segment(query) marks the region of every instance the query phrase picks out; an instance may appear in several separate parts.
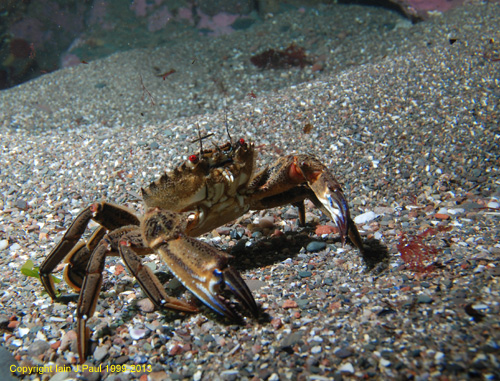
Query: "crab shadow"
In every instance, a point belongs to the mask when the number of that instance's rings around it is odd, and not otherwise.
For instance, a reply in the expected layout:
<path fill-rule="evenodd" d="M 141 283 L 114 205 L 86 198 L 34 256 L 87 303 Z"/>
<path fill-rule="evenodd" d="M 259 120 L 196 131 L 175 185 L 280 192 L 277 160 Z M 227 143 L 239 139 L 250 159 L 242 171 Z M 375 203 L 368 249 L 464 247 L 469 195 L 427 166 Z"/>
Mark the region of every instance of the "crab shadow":
<path fill-rule="evenodd" d="M 329 237 L 324 239 L 319 237 L 312 237 L 315 227 L 308 225 L 299 231 L 289 232 L 282 235 L 266 237 L 255 240 L 246 238 L 241 238 L 238 242 L 229 252 L 234 257 L 230 264 L 236 268 L 240 272 L 252 270 L 256 268 L 273 265 L 284 261 L 288 259 L 294 259 L 300 254 L 314 255 L 331 249 L 328 245 L 337 244 L 341 242 L 340 237 Z M 380 272 L 385 269 L 389 257 L 388 248 L 378 240 L 372 238 L 363 240 L 364 249 L 362 254 L 359 249 L 348 240 L 348 245 L 362 257 L 367 270 L 370 271 Z M 307 251 L 303 251 L 310 243 L 315 242 L 325 242 L 327 246 L 321 250 Z"/>

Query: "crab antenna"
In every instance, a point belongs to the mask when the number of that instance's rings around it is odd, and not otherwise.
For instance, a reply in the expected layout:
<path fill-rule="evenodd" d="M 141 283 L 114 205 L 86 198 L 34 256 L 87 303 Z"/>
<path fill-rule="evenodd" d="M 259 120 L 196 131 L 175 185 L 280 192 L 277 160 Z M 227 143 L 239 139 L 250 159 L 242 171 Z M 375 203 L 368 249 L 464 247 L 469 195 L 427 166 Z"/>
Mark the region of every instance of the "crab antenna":
<path fill-rule="evenodd" d="M 200 144 L 200 159 L 203 155 L 202 140 L 203 140 L 201 136 L 201 132 L 200 129 L 199 124 L 197 124 L 198 134 L 198 136 Z"/>
<path fill-rule="evenodd" d="M 205 139 L 214 135 L 213 133 L 205 134 L 207 135 L 202 136 L 201 133 L 199 126 L 200 125 L 197 125 L 198 129 L 198 138 L 191 141 L 190 143 L 200 142 L 200 157 L 203 153 L 202 140 Z"/>
<path fill-rule="evenodd" d="M 226 132 L 229 138 L 229 141 L 232 147 L 232 139 L 230 134 L 229 131 L 228 123 L 227 118 L 227 110 L 228 109 L 224 108 L 224 116 Z"/>

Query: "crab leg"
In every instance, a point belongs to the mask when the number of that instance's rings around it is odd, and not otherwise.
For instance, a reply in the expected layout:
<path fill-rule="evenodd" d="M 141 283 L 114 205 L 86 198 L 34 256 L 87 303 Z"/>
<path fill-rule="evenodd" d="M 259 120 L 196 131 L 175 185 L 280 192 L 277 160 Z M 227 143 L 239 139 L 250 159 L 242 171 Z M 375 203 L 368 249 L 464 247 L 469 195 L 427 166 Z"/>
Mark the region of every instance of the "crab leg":
<path fill-rule="evenodd" d="M 75 254 L 79 250 L 74 248 L 78 243 L 86 229 L 91 219 L 97 222 L 108 230 L 113 230 L 125 225 L 139 225 L 139 219 L 131 212 L 127 209 L 107 202 L 95 203 L 86 208 L 77 216 L 68 229 L 61 240 L 49 254 L 40 267 L 39 272 L 41 281 L 46 291 L 54 301 L 56 298 L 56 293 L 53 281 L 50 274 L 60 262 L 71 253 Z"/>
<path fill-rule="evenodd" d="M 93 252 L 106 233 L 106 229 L 101 226 L 95 230 L 91 237 L 86 244 L 80 240 L 67 256 L 66 255 L 65 261 L 67 264 L 64 269 L 64 279 L 68 285 L 78 292 L 80 291 L 89 261 Z"/>
<path fill-rule="evenodd" d="M 258 308 L 252 295 L 246 284 L 239 274 L 228 265 L 230 255 L 194 238 L 185 235 L 186 227 L 186 214 L 165 211 L 155 208 L 147 212 L 142 227 L 144 238 L 149 246 L 159 253 L 173 274 L 194 294 L 204 303 L 218 313 L 234 320 L 240 319 L 222 297 L 220 293 L 226 284 L 236 298 L 244 304 L 254 315 L 258 315 Z"/>
<path fill-rule="evenodd" d="M 140 255 L 144 255 L 144 252 L 150 253 L 153 251 L 144 245 L 139 231 L 135 231 L 126 235 L 119 243 L 119 252 L 127 267 L 136 279 L 144 292 L 150 299 L 154 303 L 157 308 L 164 308 L 186 312 L 198 312 L 197 308 L 179 300 L 168 296 L 160 282 L 149 267 L 143 265 Z"/>
<path fill-rule="evenodd" d="M 77 306 L 78 344 L 78 349 L 81 362 L 84 362 L 87 355 L 90 332 L 87 326 L 87 321 L 94 314 L 102 284 L 105 261 L 106 257 L 113 255 L 117 255 L 119 251 L 132 274 L 136 277 L 143 290 L 152 300 L 157 306 L 167 308 L 188 312 L 196 312 L 197 309 L 181 301 L 167 296 L 161 284 L 157 278 L 148 267 L 142 265 L 139 255 L 152 254 L 152 250 L 141 244 L 140 232 L 136 226 L 126 226 L 115 230 L 104 236 L 100 241 L 88 260 L 88 265 L 85 272 Z M 131 238 L 135 238 L 135 243 L 140 247 L 137 253 L 131 250 L 122 254 L 123 245 L 118 247 L 118 243 L 123 241 L 124 237 Z"/>

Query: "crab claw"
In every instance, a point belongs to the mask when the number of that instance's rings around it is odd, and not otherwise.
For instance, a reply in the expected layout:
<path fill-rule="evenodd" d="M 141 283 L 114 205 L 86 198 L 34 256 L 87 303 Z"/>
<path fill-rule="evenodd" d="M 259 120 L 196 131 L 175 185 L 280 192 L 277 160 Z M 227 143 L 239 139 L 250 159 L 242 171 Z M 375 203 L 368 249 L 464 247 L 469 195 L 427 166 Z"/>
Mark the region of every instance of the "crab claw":
<path fill-rule="evenodd" d="M 224 281 L 231 291 L 239 301 L 243 303 L 247 309 L 251 312 L 254 317 L 258 317 L 259 310 L 257 305 L 254 299 L 252 294 L 247 285 L 236 270 L 232 267 L 228 266 L 223 272 L 224 276 Z"/>
<path fill-rule="evenodd" d="M 303 178 L 314 193 L 321 205 L 317 205 L 335 222 L 339 230 L 341 238 L 343 244 L 348 233 L 350 221 L 350 215 L 348 205 L 340 185 L 333 176 L 319 160 L 306 155 L 296 155 L 294 159 L 293 163 L 290 169 L 290 177 L 299 179 Z"/>
<path fill-rule="evenodd" d="M 226 285 L 238 301 L 242 303 L 253 315 L 258 315 L 258 307 L 248 287 L 237 271 L 227 265 L 231 256 L 205 243 L 190 237 L 184 236 L 164 243 L 157 248 L 163 259 L 173 273 L 199 300 L 218 313 L 234 320 L 239 320 L 238 315 L 226 301 L 221 294 Z"/>
<path fill-rule="evenodd" d="M 178 280 L 199 299 L 205 304 L 218 313 L 234 320 L 240 320 L 238 315 L 221 295 L 225 285 L 234 294 L 235 298 L 245 306 L 252 314 L 257 315 L 258 309 L 253 296 L 242 278 L 228 263 L 232 256 L 190 236 L 185 235 L 186 227 L 186 215 L 180 214 L 155 208 L 148 211 L 141 225 L 144 237 L 150 247 L 159 253 L 166 264 Z"/>

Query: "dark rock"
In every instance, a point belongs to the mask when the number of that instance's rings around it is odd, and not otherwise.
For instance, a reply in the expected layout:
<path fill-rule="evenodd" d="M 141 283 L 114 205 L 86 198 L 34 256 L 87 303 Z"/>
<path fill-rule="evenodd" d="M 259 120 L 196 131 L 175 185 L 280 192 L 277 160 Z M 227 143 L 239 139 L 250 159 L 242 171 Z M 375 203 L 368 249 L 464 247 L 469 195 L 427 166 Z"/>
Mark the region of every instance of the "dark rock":
<path fill-rule="evenodd" d="M 348 357 L 352 356 L 353 352 L 352 351 L 349 347 L 343 347 L 338 350 L 334 352 L 335 356 L 336 356 L 341 359 L 344 359 Z"/>
<path fill-rule="evenodd" d="M 9 381 L 14 381 L 17 379 L 12 376 L 11 366 L 17 366 L 18 364 L 13 355 L 6 349 L 2 346 L 0 346 L 0 372 L 2 380 Z"/>
<path fill-rule="evenodd" d="M 319 241 L 312 241 L 306 246 L 306 250 L 309 252 L 316 252 L 325 249 L 327 245 L 326 244 L 325 242 Z"/>

